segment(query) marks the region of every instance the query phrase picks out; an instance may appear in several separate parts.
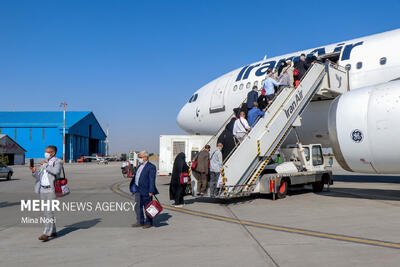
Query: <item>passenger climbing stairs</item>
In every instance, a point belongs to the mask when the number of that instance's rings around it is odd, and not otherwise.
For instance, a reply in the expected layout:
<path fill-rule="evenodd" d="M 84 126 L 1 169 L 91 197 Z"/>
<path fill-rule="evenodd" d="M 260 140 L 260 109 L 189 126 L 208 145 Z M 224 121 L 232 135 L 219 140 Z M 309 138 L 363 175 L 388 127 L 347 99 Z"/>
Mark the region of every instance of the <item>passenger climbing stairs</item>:
<path fill-rule="evenodd" d="M 291 129 L 293 124 L 299 116 L 303 113 L 307 106 L 314 97 L 334 97 L 348 90 L 348 74 L 346 70 L 340 66 L 315 62 L 308 70 L 302 79 L 299 85 L 295 90 L 293 87 L 285 87 L 276 95 L 272 103 L 268 108 L 264 116 L 258 120 L 241 143 L 239 143 L 225 160 L 221 174 L 223 178 L 223 185 L 220 189 L 218 198 L 228 198 L 244 196 L 253 193 L 262 172 L 275 152 L 280 146 Z M 217 140 L 227 124 L 234 116 L 233 114 L 221 128 L 216 135 L 212 137 L 208 143 L 213 148 L 216 146 Z"/>

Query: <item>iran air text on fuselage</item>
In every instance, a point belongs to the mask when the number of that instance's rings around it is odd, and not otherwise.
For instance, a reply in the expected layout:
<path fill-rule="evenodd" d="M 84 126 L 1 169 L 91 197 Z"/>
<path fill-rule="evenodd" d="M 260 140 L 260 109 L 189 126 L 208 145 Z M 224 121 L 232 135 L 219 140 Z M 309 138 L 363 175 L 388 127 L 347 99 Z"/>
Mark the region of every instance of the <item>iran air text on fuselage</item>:
<path fill-rule="evenodd" d="M 275 60 L 268 61 L 263 63 L 259 63 L 254 65 L 248 65 L 242 68 L 239 73 L 236 79 L 236 83 L 238 81 L 247 79 L 254 68 L 256 77 L 265 75 L 268 69 L 274 69 L 274 67 L 278 68 L 283 61 L 290 60 L 294 62 L 299 61 L 300 55 L 294 55 L 286 58 L 282 58 L 277 61 Z M 341 43 L 336 45 L 336 46 L 331 53 L 341 53 L 342 49 L 344 48 L 340 61 L 344 61 L 350 59 L 352 49 L 363 44 L 363 41 L 360 41 L 353 44 L 349 44 L 345 45 L 345 43 Z M 307 55 L 308 58 L 314 55 L 321 56 L 327 53 L 325 47 L 321 48 L 317 48 L 311 51 Z"/>
<path fill-rule="evenodd" d="M 287 118 L 288 119 L 293 113 L 295 109 L 298 105 L 299 103 L 303 98 L 303 91 L 301 90 L 297 92 L 296 95 L 295 99 L 287 109 L 284 109 L 285 114 Z"/>

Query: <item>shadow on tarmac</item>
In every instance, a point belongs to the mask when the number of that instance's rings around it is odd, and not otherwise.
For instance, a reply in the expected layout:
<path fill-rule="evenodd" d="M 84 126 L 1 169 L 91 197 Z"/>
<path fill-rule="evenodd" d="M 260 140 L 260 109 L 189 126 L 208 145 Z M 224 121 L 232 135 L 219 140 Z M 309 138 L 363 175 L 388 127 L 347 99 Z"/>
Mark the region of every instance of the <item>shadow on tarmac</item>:
<path fill-rule="evenodd" d="M 400 201 L 400 190 L 382 189 L 360 188 L 336 187 L 330 188 L 330 191 L 326 191 L 326 186 L 323 191 L 317 193 L 312 191 L 312 189 L 305 188 L 301 189 L 289 189 L 288 196 L 293 196 L 307 194 L 311 193 L 323 196 L 341 198 L 353 198 L 375 200 L 381 200 Z"/>
<path fill-rule="evenodd" d="M 325 191 L 317 193 L 312 191 L 314 190 L 307 188 L 290 188 L 287 194 L 288 197 L 299 195 L 311 194 L 315 194 L 323 196 L 341 198 L 354 198 L 375 200 L 379 200 L 400 201 L 400 190 L 382 189 L 375 189 L 353 188 L 345 188 L 342 187 L 338 188 L 330 188 L 330 191 L 326 191 L 325 187 L 324 190 Z M 231 199 L 215 199 L 204 197 L 194 198 L 185 200 L 185 204 L 189 205 L 197 202 L 204 203 L 211 203 L 228 205 L 232 205 L 244 203 L 250 203 L 258 199 L 268 199 L 272 200 L 272 194 L 256 194 L 247 197 Z"/>
<path fill-rule="evenodd" d="M 197 197 L 189 199 L 185 199 L 185 205 L 187 204 L 189 205 L 195 203 L 206 203 L 223 204 L 227 205 L 232 204 L 249 203 L 257 199 L 263 199 L 267 198 L 271 199 L 271 195 L 255 194 L 249 196 L 234 198 L 228 199 L 224 199 L 205 197 Z"/>
<path fill-rule="evenodd" d="M 168 213 L 164 213 L 164 212 L 162 213 L 158 216 L 157 217 L 154 222 L 154 226 L 157 227 L 161 227 L 166 226 L 168 225 L 168 221 L 172 216 Z"/>
<path fill-rule="evenodd" d="M 63 229 L 57 232 L 57 238 L 64 236 L 72 232 L 82 229 L 88 229 L 98 224 L 102 220 L 99 218 L 95 218 L 97 219 L 88 220 L 75 223 L 70 225 L 66 225 Z"/>
<path fill-rule="evenodd" d="M 342 198 L 354 198 L 374 200 L 381 200 L 400 201 L 400 190 L 382 189 L 377 189 L 355 188 L 344 188 L 334 188 L 328 192 L 324 191 L 320 193 L 316 193 L 324 196 Z"/>
<path fill-rule="evenodd" d="M 12 181 L 21 180 L 17 178 L 12 178 L 9 180 L 8 180 L 4 178 L 5 179 L 0 179 L 0 182 L 8 182 Z"/>
<path fill-rule="evenodd" d="M 8 207 L 13 206 L 20 205 L 20 202 L 10 202 L 6 201 L 4 202 L 0 202 L 0 208 Z"/>
<path fill-rule="evenodd" d="M 362 175 L 334 175 L 333 178 L 334 181 L 343 182 L 365 183 L 396 183 L 396 184 L 400 183 L 400 177 L 398 176 L 381 176 L 377 175 L 372 176 Z"/>

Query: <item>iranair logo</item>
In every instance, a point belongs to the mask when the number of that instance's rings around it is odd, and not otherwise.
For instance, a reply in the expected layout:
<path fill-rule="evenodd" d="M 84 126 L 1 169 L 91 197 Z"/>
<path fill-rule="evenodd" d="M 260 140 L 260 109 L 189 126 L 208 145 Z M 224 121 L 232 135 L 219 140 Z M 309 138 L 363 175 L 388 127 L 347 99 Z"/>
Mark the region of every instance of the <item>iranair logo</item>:
<path fill-rule="evenodd" d="M 290 108 L 284 109 L 284 111 L 287 118 L 288 118 L 292 115 L 296 108 L 299 104 L 299 103 L 303 98 L 303 94 L 302 89 L 300 92 L 299 90 L 296 94 L 295 100 L 293 101 L 289 107 Z"/>
<path fill-rule="evenodd" d="M 297 63 L 300 59 L 300 54 L 296 54 L 298 55 L 294 55 L 276 60 L 270 60 L 266 62 L 259 63 L 247 65 L 242 68 L 238 74 L 236 78 L 236 82 L 248 79 L 250 75 L 254 75 L 257 77 L 265 76 L 269 68 L 270 69 L 278 69 L 283 62 L 290 60 Z M 345 61 L 351 59 L 351 53 L 354 49 L 363 45 L 363 41 L 359 41 L 361 42 L 347 44 L 343 43 L 338 44 L 334 47 L 333 51 L 326 51 L 327 47 L 321 47 L 305 52 L 307 58 L 311 58 L 315 56 L 320 56 L 331 53 L 341 53 L 340 61 Z"/>

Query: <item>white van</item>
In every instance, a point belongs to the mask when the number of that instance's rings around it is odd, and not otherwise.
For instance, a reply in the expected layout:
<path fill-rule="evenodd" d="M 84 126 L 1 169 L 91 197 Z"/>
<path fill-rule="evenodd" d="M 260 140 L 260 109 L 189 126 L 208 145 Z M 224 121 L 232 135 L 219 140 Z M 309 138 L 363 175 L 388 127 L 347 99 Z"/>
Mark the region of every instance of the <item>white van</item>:
<path fill-rule="evenodd" d="M 158 175 L 170 175 L 172 172 L 173 163 L 176 157 L 180 152 L 184 152 L 186 156 L 186 162 L 192 161 L 196 154 L 205 146 L 212 136 L 206 135 L 160 135 L 160 143 L 159 164 Z"/>

